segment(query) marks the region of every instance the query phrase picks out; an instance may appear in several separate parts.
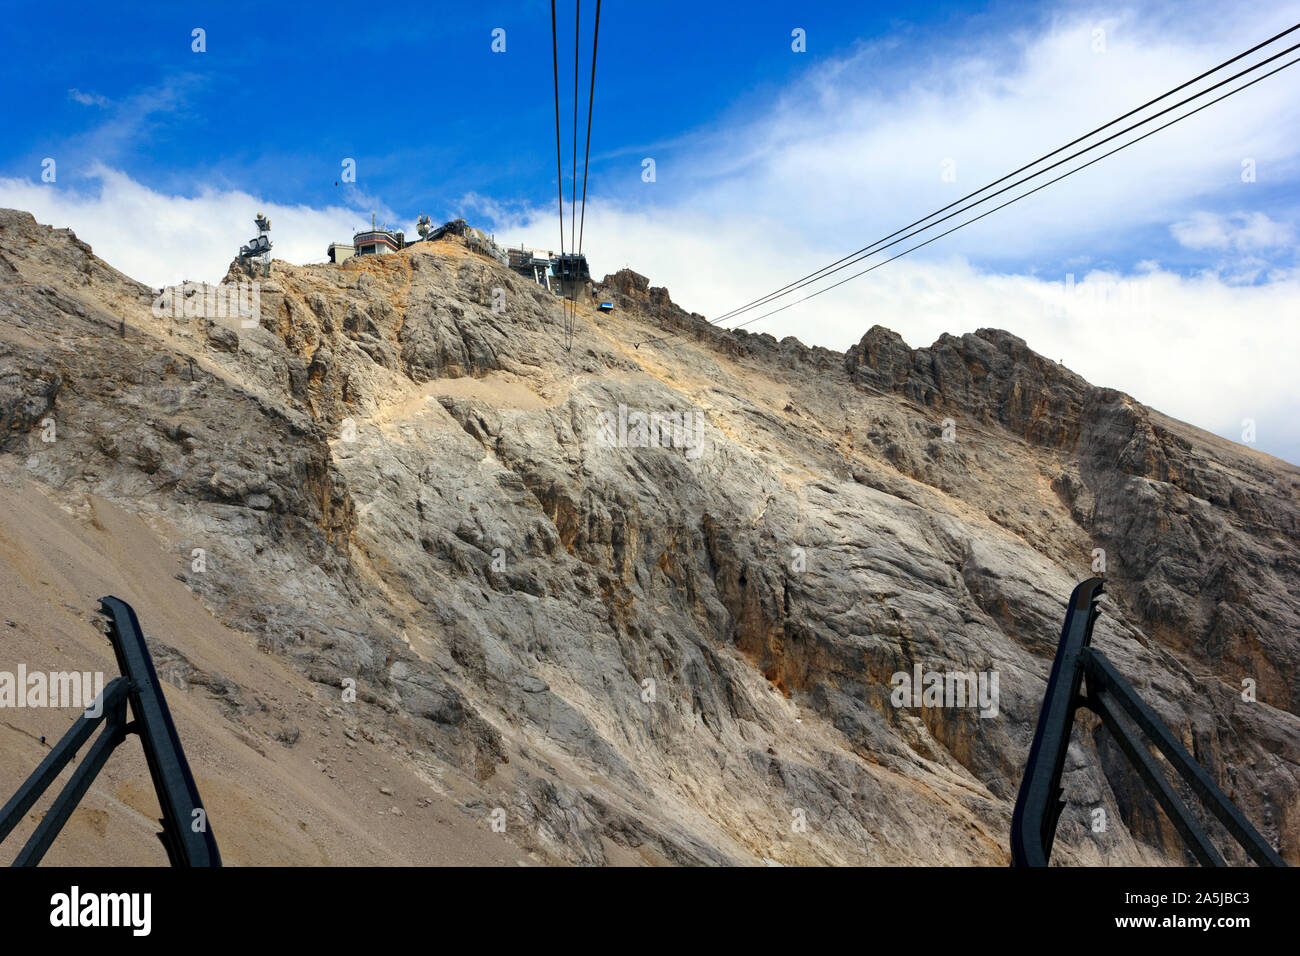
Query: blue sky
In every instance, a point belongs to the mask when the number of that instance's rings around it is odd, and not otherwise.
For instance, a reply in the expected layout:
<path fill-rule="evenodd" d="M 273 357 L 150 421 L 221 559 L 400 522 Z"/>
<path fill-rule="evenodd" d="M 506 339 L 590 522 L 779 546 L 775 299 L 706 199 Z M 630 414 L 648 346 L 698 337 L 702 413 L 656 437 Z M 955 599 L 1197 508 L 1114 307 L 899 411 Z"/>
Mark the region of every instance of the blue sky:
<path fill-rule="evenodd" d="M 95 159 L 129 171 L 134 179 L 155 189 L 188 193 L 198 184 L 260 190 L 282 202 L 321 206 L 348 200 L 338 174 L 343 156 L 358 160 L 358 191 L 406 214 L 418 207 L 438 217 L 457 212 L 465 195 L 478 192 L 504 203 L 541 203 L 553 197 L 555 182 L 550 20 L 546 3 L 300 4 L 210 3 L 80 7 L 51 31 L 48 11 L 38 5 L 14 5 L 4 18 L 18 44 L 0 64 L 7 89 L 29 88 L 5 104 L 13 137 L 0 157 L 0 174 L 20 176 L 61 144 L 77 150 L 67 175 Z M 743 16 L 674 1 L 645 6 L 616 0 L 604 5 L 591 180 L 609 194 L 639 185 L 642 152 L 658 150 L 665 162 L 680 161 L 671 145 L 692 130 L 762 105 L 811 64 L 853 47 L 863 37 L 894 36 L 906 60 L 905 37 L 922 46 L 943 35 L 945 22 L 996 32 L 998 19 L 1039 16 L 1029 8 L 1003 7 L 1000 14 L 958 14 L 955 4 L 926 5 L 921 16 L 896 13 L 894 4 L 844 3 L 800 10 L 793 21 L 789 2 L 748 2 Z M 561 84 L 566 155 L 571 148 L 574 3 L 560 3 Z M 582 33 L 582 96 L 587 88 L 594 0 L 587 0 Z M 790 33 L 794 22 L 811 36 L 809 57 L 791 56 Z M 506 53 L 491 52 L 491 30 L 506 29 Z M 206 30 L 206 53 L 191 51 L 191 29 Z"/>
<path fill-rule="evenodd" d="M 611 0 L 602 12 L 585 247 L 597 277 L 628 264 L 666 286 L 685 307 L 715 316 L 900 227 L 1300 20 L 1298 3 L 979 4 L 753 3 L 738 6 Z M 8 96 L 0 160 L 0 202 L 74 229 L 114 266 L 150 284 L 220 278 L 259 208 L 273 216 L 277 256 L 315 262 L 373 211 L 410 231 L 420 211 L 439 221 L 460 214 L 505 240 L 557 246 L 549 5 L 531 3 L 373 5 L 148 4 L 60 6 L 56 30 L 46 6 L 6 4 L 7 54 L 0 66 Z M 1289 357 L 1300 353 L 1300 273 L 1295 250 L 1300 201 L 1300 65 L 1016 205 L 845 287 L 749 327 L 842 349 L 879 321 L 917 345 L 991 324 L 1011 330 L 1088 377 L 1236 441 L 1245 417 L 1257 421 L 1257 448 L 1300 462 L 1300 423 Z M 567 165 L 572 114 L 573 2 L 560 2 L 561 94 Z M 585 101 L 593 0 L 584 3 L 581 92 Z M 206 53 L 191 51 L 193 28 L 206 30 Z M 806 31 L 807 53 L 791 50 L 792 29 Z M 343 159 L 356 159 L 357 183 L 341 179 Z M 506 52 L 491 52 L 493 29 L 506 30 Z M 41 182 L 44 159 L 57 161 L 56 182 Z M 644 158 L 656 161 L 655 182 L 641 179 Z"/>

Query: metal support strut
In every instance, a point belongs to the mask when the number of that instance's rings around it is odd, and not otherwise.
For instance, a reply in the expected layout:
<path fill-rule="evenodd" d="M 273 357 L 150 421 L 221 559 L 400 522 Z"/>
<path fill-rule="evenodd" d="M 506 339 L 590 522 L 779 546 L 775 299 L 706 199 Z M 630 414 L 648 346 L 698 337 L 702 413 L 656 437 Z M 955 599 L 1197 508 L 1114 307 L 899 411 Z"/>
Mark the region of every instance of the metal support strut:
<path fill-rule="evenodd" d="M 37 866 L 114 750 L 132 733 L 139 735 L 162 813 L 160 837 L 172 866 L 211 867 L 221 866 L 219 851 L 168 708 L 135 613 L 128 603 L 111 596 L 100 599 L 101 611 L 107 618 L 107 632 L 122 675 L 111 681 L 0 811 L 0 843 L 8 836 L 103 721 L 105 727 L 13 862 L 13 866 Z M 135 720 L 127 723 L 127 704 Z"/>
<path fill-rule="evenodd" d="M 1152 743 L 1253 860 L 1266 867 L 1287 865 L 1099 650 L 1090 646 L 1094 623 L 1100 612 L 1096 604 L 1104 588 L 1102 578 L 1091 578 L 1078 585 L 1072 594 L 1012 819 L 1011 850 L 1015 866 L 1047 866 L 1063 805 L 1060 781 L 1076 710 L 1082 706 L 1097 714 L 1123 753 L 1164 810 L 1185 844 L 1202 865 L 1223 866 L 1227 863 L 1164 774 L 1148 747 Z M 1086 677 L 1087 697 L 1079 695 Z"/>

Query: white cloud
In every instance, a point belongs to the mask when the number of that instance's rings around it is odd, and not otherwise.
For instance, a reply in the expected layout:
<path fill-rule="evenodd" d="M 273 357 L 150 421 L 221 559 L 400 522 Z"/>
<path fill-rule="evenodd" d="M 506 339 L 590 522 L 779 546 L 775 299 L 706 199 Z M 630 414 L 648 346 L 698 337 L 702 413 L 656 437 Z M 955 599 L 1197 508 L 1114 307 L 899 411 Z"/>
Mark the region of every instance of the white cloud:
<path fill-rule="evenodd" d="M 109 100 L 102 95 L 84 92 L 72 87 L 68 92 L 69 97 L 76 102 L 88 106 L 97 106 L 102 107 L 108 105 Z"/>
<path fill-rule="evenodd" d="M 348 241 L 354 230 L 369 222 L 370 213 L 357 208 L 331 207 L 320 209 L 276 203 L 239 190 L 204 190 L 194 197 L 164 195 L 136 182 L 124 173 L 97 164 L 82 188 L 17 179 L 0 179 L 0 205 L 29 211 L 42 223 L 72 228 L 99 256 L 120 271 L 151 286 L 160 287 L 188 280 L 218 282 L 241 246 L 256 233 L 252 220 L 257 212 L 264 212 L 273 222 L 274 257 L 297 263 L 325 261 L 329 241 Z"/>
<path fill-rule="evenodd" d="M 1265 212 L 1240 213 L 1225 215 L 1199 211 L 1188 219 L 1175 223 L 1170 227 L 1172 235 L 1184 246 L 1193 249 L 1233 250 L 1243 252 L 1284 247 L 1295 242 L 1295 229 L 1291 224 L 1273 220 Z"/>
<path fill-rule="evenodd" d="M 976 52 L 959 55 L 946 48 L 899 79 L 894 59 L 872 44 L 841 60 L 816 65 L 778 100 L 748 121 L 705 132 L 659 162 L 658 182 L 621 197 L 630 202 L 688 206 L 697 212 L 697 227 L 741 211 L 779 225 L 794 246 L 834 239 L 840 255 L 890 232 L 1111 120 L 1276 31 L 1275 11 L 1227 18 L 1212 39 L 1180 40 L 1164 23 L 1151 23 L 1132 13 L 1106 19 L 1085 14 L 1064 18 L 1039 35 L 1003 38 L 999 44 L 971 44 Z M 1286 131 L 1300 126 L 1300 108 L 1292 92 L 1300 65 L 1209 108 L 941 242 L 947 251 L 1030 258 L 1086 251 L 1101 255 L 1131 230 L 1183 218 L 1189 198 L 1234 190 L 1240 204 L 1260 188 L 1300 173 L 1300 142 Z M 1131 133 L 1050 174 L 1055 176 L 1132 138 Z M 1093 52 L 1092 30 L 1098 22 L 1107 28 L 1106 52 Z M 1242 157 L 1256 160 L 1257 184 L 1241 182 Z M 1151 107 L 1101 135 L 1109 135 L 1158 112 Z M 956 179 L 942 180 L 943 162 L 952 159 Z M 1163 122 L 1209 99 L 1221 90 L 1156 121 Z M 1208 87 L 1217 76 L 1179 94 L 1180 98 Z M 977 208 L 980 213 L 1012 194 Z"/>

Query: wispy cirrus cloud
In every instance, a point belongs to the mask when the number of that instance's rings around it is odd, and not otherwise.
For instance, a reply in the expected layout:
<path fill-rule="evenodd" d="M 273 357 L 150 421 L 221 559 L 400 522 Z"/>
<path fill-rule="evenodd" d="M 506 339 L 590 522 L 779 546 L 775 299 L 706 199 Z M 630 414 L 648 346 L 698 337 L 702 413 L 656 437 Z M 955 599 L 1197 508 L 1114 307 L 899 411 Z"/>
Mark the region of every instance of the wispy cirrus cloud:
<path fill-rule="evenodd" d="M 108 105 L 110 101 L 105 97 L 99 94 L 84 92 L 75 88 L 68 89 L 69 98 L 82 105 L 89 106 L 104 107 Z"/>
<path fill-rule="evenodd" d="M 184 114 L 195 96 L 210 83 L 210 79 L 202 74 L 185 73 L 172 76 L 157 84 L 116 100 L 77 90 L 69 90 L 69 97 L 77 102 L 102 108 L 103 118 L 82 132 L 69 136 L 65 141 L 46 146 L 51 155 L 75 158 L 88 168 L 93 162 L 112 164 L 121 157 L 138 151 L 154 133 Z"/>

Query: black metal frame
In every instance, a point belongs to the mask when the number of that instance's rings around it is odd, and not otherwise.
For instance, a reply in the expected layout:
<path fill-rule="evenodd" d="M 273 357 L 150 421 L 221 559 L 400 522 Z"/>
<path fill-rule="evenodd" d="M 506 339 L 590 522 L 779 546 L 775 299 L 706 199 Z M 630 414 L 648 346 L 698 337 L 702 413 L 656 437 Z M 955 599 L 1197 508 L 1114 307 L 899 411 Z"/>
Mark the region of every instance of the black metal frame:
<path fill-rule="evenodd" d="M 102 720 L 104 729 L 13 862 L 12 866 L 37 866 L 115 748 L 124 742 L 127 734 L 136 733 L 140 738 L 162 813 L 160 837 L 172 866 L 220 867 L 220 856 L 210 825 L 164 697 L 135 612 L 127 603 L 110 595 L 100 599 L 101 611 L 107 618 L 107 629 L 121 674 L 105 687 L 92 707 L 83 714 L 0 811 L 0 839 L 2 843 L 88 739 Z M 127 703 L 135 720 L 127 723 Z"/>
<path fill-rule="evenodd" d="M 562 282 L 569 282 L 580 283 L 590 281 L 591 277 L 585 254 L 575 253 L 568 253 L 552 258 L 556 268 L 556 277 Z"/>
<path fill-rule="evenodd" d="M 1099 649 L 1090 646 L 1094 623 L 1100 613 L 1096 603 L 1105 587 L 1102 578 L 1091 578 L 1078 585 L 1072 594 L 1012 819 L 1011 849 L 1014 866 L 1047 866 L 1060 814 L 1064 806 L 1060 782 L 1076 710 L 1082 706 L 1096 713 L 1200 863 L 1215 866 L 1227 865 L 1203 829 L 1167 779 L 1147 745 L 1152 743 L 1257 864 L 1276 867 L 1287 865 L 1116 670 Z M 1086 677 L 1087 697 L 1079 695 Z"/>

